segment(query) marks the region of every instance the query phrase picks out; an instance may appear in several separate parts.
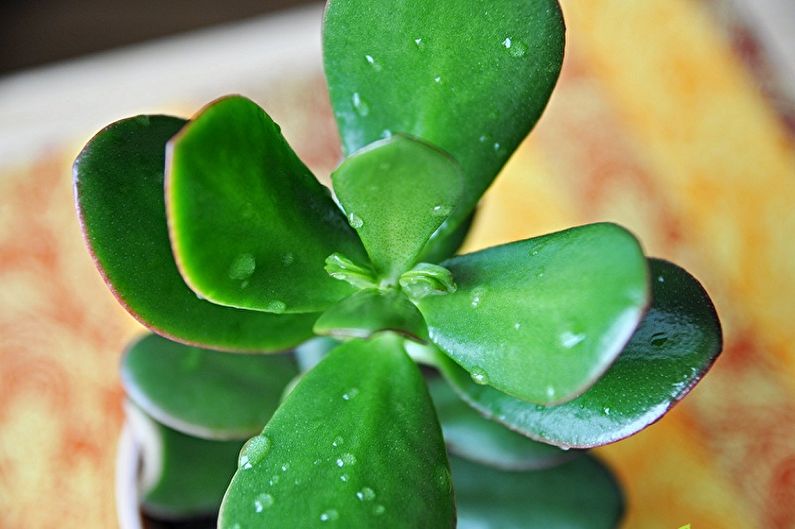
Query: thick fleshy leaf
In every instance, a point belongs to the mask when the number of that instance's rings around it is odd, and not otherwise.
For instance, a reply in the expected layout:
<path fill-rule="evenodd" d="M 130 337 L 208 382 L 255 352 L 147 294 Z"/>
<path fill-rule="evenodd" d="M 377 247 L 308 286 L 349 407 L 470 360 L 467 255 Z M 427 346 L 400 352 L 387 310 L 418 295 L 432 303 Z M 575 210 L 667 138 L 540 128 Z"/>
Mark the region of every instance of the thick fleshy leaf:
<path fill-rule="evenodd" d="M 558 78 L 563 54 L 565 29 L 560 9 L 556 0 L 510 0 L 504 1 L 416 0 L 376 3 L 359 0 L 331 0 L 327 6 L 324 23 L 324 61 L 331 99 L 345 152 L 351 153 L 391 133 L 407 133 L 438 146 L 460 162 L 466 177 L 465 194 L 450 229 L 466 217 L 501 168 L 538 119 Z"/>
<path fill-rule="evenodd" d="M 222 307 L 197 298 L 180 276 L 171 251 L 166 220 L 163 188 L 164 182 L 165 147 L 168 140 L 183 127 L 185 120 L 163 116 L 140 116 L 114 123 L 97 134 L 84 148 L 75 163 L 74 171 L 76 202 L 86 241 L 103 276 L 118 299 L 134 317 L 158 333 L 179 341 L 225 350 L 252 351 L 270 351 L 286 349 L 309 337 L 316 315 L 275 315 Z"/>
<path fill-rule="evenodd" d="M 614 442 L 637 432 L 659 419 L 701 379 L 720 353 L 722 345 L 720 324 L 710 299 L 698 282 L 684 270 L 666 261 L 651 259 L 650 264 L 652 276 L 653 301 L 650 310 L 615 363 L 597 383 L 577 399 L 555 407 L 537 406 L 511 397 L 492 388 L 475 384 L 464 370 L 439 353 L 439 365 L 444 375 L 466 401 L 483 413 L 533 438 L 556 445 L 587 448 Z"/>
<path fill-rule="evenodd" d="M 299 367 L 302 373 L 307 372 L 314 368 L 330 351 L 339 346 L 341 342 L 330 337 L 320 336 L 307 341 L 295 348 L 295 356 Z"/>
<path fill-rule="evenodd" d="M 617 527 L 623 513 L 623 497 L 620 487 L 608 469 L 592 456 L 585 454 L 565 464 L 546 470 L 518 472 L 507 472 L 483 466 L 458 458 L 451 458 L 458 516 L 457 529 L 613 529 Z"/>
<path fill-rule="evenodd" d="M 183 518 L 217 512 L 235 469 L 238 454 L 244 441 L 212 441 L 189 436 L 158 423 L 132 404 L 127 404 L 126 409 L 127 419 L 141 448 L 141 470 L 139 476 L 142 506 L 147 513 L 163 518 Z"/>
<path fill-rule="evenodd" d="M 441 432 L 423 379 L 417 367 L 401 348 L 402 338 L 385 332 L 369 341 L 351 341 L 335 349 L 301 380 L 259 436 L 249 441 L 241 453 L 240 464 L 222 505 L 219 529 L 267 527 L 294 528 L 333 526 L 357 529 L 387 528 L 392 529 L 424 527 L 438 529 L 455 527 L 451 481 Z"/>
<path fill-rule="evenodd" d="M 427 340 L 427 330 L 422 316 L 417 309 L 402 292 L 392 289 L 386 290 L 366 289 L 358 292 L 334 305 L 320 316 L 315 325 L 314 330 L 316 334 L 333 336 L 339 338 L 352 337 L 365 338 L 377 332 L 387 330 L 396 332 L 416 339 Z"/>
<path fill-rule="evenodd" d="M 124 387 L 130 399 L 161 423 L 186 434 L 207 439 L 245 439 L 260 432 L 278 406 L 283 389 L 298 372 L 295 360 L 290 355 L 245 355 L 224 353 L 176 343 L 156 335 L 148 335 L 134 343 L 126 352 L 122 361 L 121 374 Z"/>
<path fill-rule="evenodd" d="M 445 441 L 449 451 L 468 460 L 489 466 L 506 470 L 527 470 L 553 467 L 575 457 L 579 452 L 571 450 L 567 451 L 554 446 L 534 441 L 518 433 L 512 431 L 502 424 L 487 419 L 463 402 L 444 379 L 435 379 L 428 384 L 442 428 Z"/>
<path fill-rule="evenodd" d="M 278 127 L 262 109 L 246 98 L 233 96 L 219 100 L 205 108 L 171 141 L 166 190 L 168 218 L 172 243 L 180 270 L 188 284 L 205 298 L 219 304 L 277 313 L 319 311 L 353 291 L 348 284 L 331 279 L 324 270 L 324 260 L 336 250 L 353 259 L 365 259 L 359 240 L 332 199 L 328 190 L 319 183 L 287 144 Z"/>
<path fill-rule="evenodd" d="M 403 135 L 397 135 L 371 145 L 347 158 L 332 175 L 334 189 L 347 214 L 349 222 L 357 231 L 377 271 L 382 277 L 393 280 L 416 263 L 417 258 L 433 234 L 453 212 L 459 202 L 463 189 L 462 173 L 457 163 L 448 155 L 425 143 Z"/>
<path fill-rule="evenodd" d="M 557 403 L 572 399 L 589 387 L 615 359 L 638 324 L 648 301 L 648 268 L 638 241 L 628 232 L 615 224 L 602 223 L 584 226 L 532 239 L 517 242 L 450 259 L 441 263 L 451 271 L 458 288 L 453 294 L 424 297 L 417 303 L 427 322 L 431 340 L 472 375 L 476 382 L 488 385 L 521 399 L 542 404 Z"/>

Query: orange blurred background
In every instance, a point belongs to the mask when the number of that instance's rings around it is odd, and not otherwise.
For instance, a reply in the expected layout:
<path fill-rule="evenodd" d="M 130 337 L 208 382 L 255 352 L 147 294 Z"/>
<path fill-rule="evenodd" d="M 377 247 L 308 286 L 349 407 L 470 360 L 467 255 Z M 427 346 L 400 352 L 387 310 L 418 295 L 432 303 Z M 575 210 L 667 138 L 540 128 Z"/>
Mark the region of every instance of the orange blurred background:
<path fill-rule="evenodd" d="M 724 326 L 726 351 L 700 386 L 659 423 L 628 440 L 597 450 L 616 470 L 627 489 L 629 508 L 624 528 L 675 529 L 690 522 L 693 529 L 747 528 L 786 529 L 795 527 L 795 312 L 795 109 L 783 65 L 767 47 L 762 26 L 751 24 L 735 2 L 720 0 L 569 0 L 562 2 L 568 26 L 568 47 L 561 81 L 542 120 L 486 196 L 468 250 L 599 220 L 617 221 L 639 234 L 648 254 L 675 260 L 699 278 L 715 301 Z M 320 7 L 310 8 L 0 78 L 0 378 L 0 528 L 106 528 L 116 526 L 113 487 L 116 441 L 123 419 L 117 366 L 123 345 L 142 330 L 111 297 L 84 248 L 73 209 L 70 164 L 82 145 L 101 125 L 132 113 L 159 112 L 188 116 L 206 102 L 228 92 L 241 92 L 260 102 L 281 126 L 301 157 L 320 177 L 326 177 L 339 160 L 338 143 L 320 67 Z"/>

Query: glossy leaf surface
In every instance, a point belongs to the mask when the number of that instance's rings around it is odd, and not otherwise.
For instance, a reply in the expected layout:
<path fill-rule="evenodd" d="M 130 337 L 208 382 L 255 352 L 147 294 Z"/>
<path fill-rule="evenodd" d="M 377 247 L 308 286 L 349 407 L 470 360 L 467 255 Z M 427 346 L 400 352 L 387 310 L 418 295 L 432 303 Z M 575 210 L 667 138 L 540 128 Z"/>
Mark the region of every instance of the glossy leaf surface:
<path fill-rule="evenodd" d="M 455 161 L 446 154 L 431 146 L 403 135 L 397 135 L 365 148 L 347 158 L 332 175 L 333 186 L 339 200 L 346 212 L 350 223 L 360 236 L 376 270 L 382 277 L 393 280 L 412 266 L 432 235 L 453 212 L 460 200 L 463 184 L 461 170 Z"/>
<path fill-rule="evenodd" d="M 444 222 L 434 234 L 426 245 L 418 259 L 419 262 L 423 262 L 438 263 L 454 255 L 459 248 L 463 245 L 475 219 L 476 212 L 474 212 L 462 222 L 459 223 L 457 228 L 453 229 L 449 229 L 451 218 Z"/>
<path fill-rule="evenodd" d="M 334 526 L 355 529 L 454 528 L 454 512 L 451 481 L 441 432 L 423 379 L 417 367 L 401 348 L 401 338 L 386 333 L 367 341 L 351 341 L 335 349 L 301 380 L 259 436 L 252 439 L 241 453 L 240 467 L 232 481 L 221 510 L 219 528 L 248 527 L 297 527 L 304 528 Z"/>
<path fill-rule="evenodd" d="M 639 244 L 631 234 L 617 225 L 604 223 L 584 226 L 532 239 L 517 242 L 450 259 L 442 264 L 451 271 L 458 287 L 456 292 L 442 296 L 429 296 L 418 301 L 418 305 L 427 322 L 431 340 L 472 375 L 473 379 L 521 399 L 542 404 L 562 402 L 575 397 L 589 387 L 616 357 L 638 324 L 648 301 L 648 269 Z"/>
<path fill-rule="evenodd" d="M 134 317 L 157 332 L 179 341 L 225 350 L 254 351 L 285 350 L 309 337 L 316 315 L 274 315 L 222 307 L 200 299 L 185 284 L 175 264 L 168 237 L 163 187 L 166 142 L 184 126 L 185 120 L 163 116 L 141 116 L 114 123 L 97 134 L 79 155 L 74 168 L 76 201 L 86 241 L 103 276 L 118 299 Z"/>
<path fill-rule="evenodd" d="M 127 405 L 127 417 L 137 441 L 141 447 L 141 462 L 140 483 L 142 507 L 145 512 L 163 518 L 183 518 L 217 512 L 235 469 L 238 453 L 243 445 L 243 441 L 210 441 L 186 435 L 156 422 L 134 406 Z"/>
<path fill-rule="evenodd" d="M 428 384 L 435 405 L 446 443 L 450 452 L 471 461 L 492 467 L 507 470 L 524 470 L 548 468 L 559 464 L 576 456 L 578 452 L 573 450 L 565 451 L 557 447 L 537 442 L 510 430 L 502 424 L 486 419 L 471 407 L 462 401 L 445 380 L 437 378 Z"/>
<path fill-rule="evenodd" d="M 365 338 L 377 332 L 389 330 L 418 339 L 427 340 L 427 329 L 421 314 L 402 292 L 391 289 L 384 291 L 376 289 L 366 289 L 358 292 L 334 305 L 320 316 L 315 325 L 314 330 L 316 334 L 333 336 L 338 338 L 351 337 Z"/>
<path fill-rule="evenodd" d="M 261 108 L 246 98 L 232 96 L 220 100 L 203 109 L 171 142 L 166 192 L 171 239 L 180 270 L 190 286 L 207 299 L 220 304 L 277 313 L 319 311 L 353 291 L 349 285 L 332 279 L 324 272 L 324 259 L 337 250 L 354 260 L 365 258 L 360 243 L 329 194 L 298 158 L 284 139 L 279 128 Z"/>
<path fill-rule="evenodd" d="M 483 413 L 533 438 L 561 446 L 592 447 L 613 442 L 633 434 L 659 419 L 701 379 L 719 354 L 722 344 L 720 324 L 711 301 L 699 283 L 684 270 L 668 262 L 652 259 L 650 263 L 652 276 L 653 302 L 648 313 L 617 360 L 597 383 L 577 399 L 555 407 L 536 406 L 511 397 L 492 388 L 475 384 L 467 373 L 448 359 L 440 357 L 440 369 L 456 390 L 472 405 Z"/>
<path fill-rule="evenodd" d="M 331 99 L 345 152 L 349 154 L 391 133 L 407 133 L 438 146 L 459 161 L 466 175 L 465 195 L 450 230 L 468 214 L 501 168 L 538 119 L 556 82 L 562 61 L 565 29 L 559 6 L 555 0 L 522 0 L 461 2 L 457 0 L 414 0 L 380 3 L 357 0 L 330 0 L 325 15 L 323 39 L 325 68 Z"/>
<path fill-rule="evenodd" d="M 525 529 L 532 528 L 555 529 L 612 529 L 618 526 L 623 512 L 623 498 L 619 486 L 607 468 L 590 455 L 584 454 L 571 461 L 547 470 L 516 472 L 507 472 L 483 466 L 457 458 L 451 459 L 458 514 L 458 529 Z"/>
<path fill-rule="evenodd" d="M 224 353 L 176 343 L 156 335 L 148 335 L 135 342 L 124 355 L 121 368 L 122 381 L 127 394 L 135 403 L 160 422 L 188 435 L 210 439 L 245 439 L 260 432 L 278 406 L 283 389 L 299 371 L 294 360 L 290 355 L 245 355 Z"/>

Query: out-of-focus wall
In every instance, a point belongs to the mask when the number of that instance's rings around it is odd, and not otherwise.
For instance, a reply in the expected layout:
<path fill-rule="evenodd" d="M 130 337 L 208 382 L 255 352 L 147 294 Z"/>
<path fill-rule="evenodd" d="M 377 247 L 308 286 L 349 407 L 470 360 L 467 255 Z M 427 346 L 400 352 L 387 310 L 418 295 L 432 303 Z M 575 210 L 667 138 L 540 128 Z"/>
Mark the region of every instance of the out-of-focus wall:
<path fill-rule="evenodd" d="M 616 470 L 627 489 L 629 507 L 625 528 L 674 529 L 691 522 L 694 529 L 748 528 L 785 529 L 795 527 L 795 329 L 791 324 L 795 291 L 795 146 L 792 108 L 758 37 L 731 5 L 722 1 L 668 0 L 568 0 L 563 2 L 568 28 L 568 47 L 562 78 L 544 117 L 487 195 L 468 248 L 472 249 L 598 220 L 620 221 L 639 235 L 649 254 L 677 261 L 699 277 L 714 298 L 725 327 L 726 351 L 699 387 L 659 423 L 628 440 L 597 450 Z M 122 420 L 117 365 L 123 344 L 142 330 L 111 298 L 83 247 L 71 199 L 70 164 L 78 149 L 103 122 L 142 111 L 189 115 L 205 102 L 227 92 L 243 92 L 260 102 L 281 124 L 302 157 L 320 175 L 327 175 L 337 162 L 339 150 L 320 68 L 318 9 L 285 18 L 255 21 L 234 31 L 201 34 L 191 41 L 171 41 L 0 82 L 0 167 L 0 447 L 0 527 L 106 528 L 115 526 L 112 484 L 116 437 Z"/>

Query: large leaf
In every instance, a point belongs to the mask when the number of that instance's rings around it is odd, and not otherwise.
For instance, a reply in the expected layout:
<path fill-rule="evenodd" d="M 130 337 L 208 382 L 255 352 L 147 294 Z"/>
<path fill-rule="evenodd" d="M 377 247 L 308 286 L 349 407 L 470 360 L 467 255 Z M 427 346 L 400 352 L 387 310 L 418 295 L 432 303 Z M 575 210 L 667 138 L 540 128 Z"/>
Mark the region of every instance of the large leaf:
<path fill-rule="evenodd" d="M 210 441 L 189 436 L 158 423 L 133 405 L 126 405 L 126 415 L 141 452 L 141 470 L 139 476 L 142 506 L 147 513 L 163 518 L 184 518 L 217 512 L 235 469 L 237 456 L 242 446 L 243 441 Z"/>
<path fill-rule="evenodd" d="M 427 330 L 422 316 L 417 309 L 402 292 L 392 289 L 384 290 L 366 289 L 358 292 L 334 305 L 320 316 L 314 327 L 315 333 L 339 338 L 354 337 L 365 338 L 377 332 L 388 330 L 422 340 L 427 340 Z"/>
<path fill-rule="evenodd" d="M 282 392 L 291 379 L 299 373 L 293 357 L 286 355 L 245 355 L 225 353 L 179 344 L 155 335 L 147 335 L 136 342 L 125 352 L 121 368 L 122 381 L 128 396 L 151 416 L 169 427 L 190 435 L 210 439 L 245 439 L 260 432 L 278 406 Z"/>
<path fill-rule="evenodd" d="M 419 370 L 401 348 L 401 338 L 385 332 L 369 341 L 351 341 L 335 349 L 300 381 L 259 437 L 252 438 L 241 453 L 241 463 L 222 505 L 219 525 L 220 529 L 270 527 L 289 528 L 324 527 L 322 522 L 351 529 L 451 528 L 455 525 L 451 482 L 441 433 L 430 398 Z"/>
<path fill-rule="evenodd" d="M 577 456 L 577 451 L 566 451 L 554 446 L 534 441 L 518 433 L 512 431 L 502 424 L 486 419 L 460 398 L 444 379 L 435 379 L 428 384 L 437 412 L 447 447 L 450 452 L 469 460 L 489 466 L 506 470 L 524 470 L 549 468 Z"/>
<path fill-rule="evenodd" d="M 603 223 L 584 226 L 532 239 L 517 242 L 450 259 L 441 263 L 451 271 L 458 287 L 453 294 L 420 298 L 418 305 L 427 322 L 431 340 L 472 375 L 473 379 L 521 399 L 542 404 L 559 403 L 575 397 L 589 387 L 615 359 L 638 324 L 648 301 L 648 269 L 639 244 L 629 232 L 614 224 Z"/>
<path fill-rule="evenodd" d="M 388 139 L 376 143 L 346 159 L 332 175 L 334 190 L 347 213 L 350 224 L 356 229 L 378 273 L 384 278 L 394 280 L 413 265 L 434 232 L 447 220 L 459 203 L 463 187 L 462 175 L 456 162 L 446 154 L 431 146 L 403 135 L 396 135 Z"/>
<path fill-rule="evenodd" d="M 220 304 L 271 312 L 307 312 L 321 310 L 352 291 L 349 285 L 332 279 L 324 272 L 324 261 L 331 253 L 338 251 L 353 259 L 364 259 L 364 253 L 359 240 L 332 199 L 328 190 L 319 183 L 287 144 L 278 127 L 260 107 L 243 97 L 233 96 L 219 100 L 204 109 L 171 141 L 166 190 L 171 239 L 180 270 L 190 286 L 207 299 Z"/>
<path fill-rule="evenodd" d="M 497 2 L 486 0 L 407 0 L 399 2 L 370 2 L 362 0 L 331 0 L 327 6 L 324 24 L 324 61 L 331 99 L 345 152 L 351 153 L 389 134 L 404 132 L 438 146 L 458 160 L 465 171 L 466 187 L 461 206 L 449 228 L 453 230 L 472 208 L 511 154 L 537 121 L 557 80 L 563 56 L 565 28 L 559 6 L 555 0 L 505 0 Z"/>
<path fill-rule="evenodd" d="M 458 514 L 458 529 L 612 529 L 618 526 L 623 513 L 623 498 L 619 485 L 608 469 L 591 456 L 586 454 L 560 466 L 545 470 L 525 472 L 508 472 L 486 467 L 457 458 L 451 458 Z"/>
<path fill-rule="evenodd" d="M 720 352 L 722 344 L 720 324 L 711 301 L 699 283 L 684 270 L 668 262 L 652 259 L 650 263 L 652 275 L 653 303 L 648 313 L 617 360 L 597 383 L 577 399 L 555 407 L 536 406 L 511 397 L 492 388 L 475 384 L 465 371 L 440 354 L 440 366 L 444 375 L 468 402 L 483 413 L 533 438 L 556 445 L 587 448 L 613 442 L 633 434 L 658 420 L 677 402 L 683 398 L 705 374 Z"/>
<path fill-rule="evenodd" d="M 97 134 L 84 148 L 75 163 L 74 172 L 76 201 L 87 244 L 101 273 L 118 299 L 134 317 L 158 333 L 179 341 L 225 350 L 258 351 L 284 350 L 311 336 L 312 324 L 318 315 L 274 315 L 221 307 L 198 298 L 187 286 L 178 272 L 169 243 L 163 190 L 164 180 L 165 147 L 168 140 L 183 127 L 185 120 L 163 116 L 140 116 L 114 123 Z"/>

